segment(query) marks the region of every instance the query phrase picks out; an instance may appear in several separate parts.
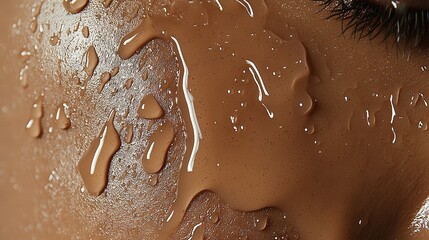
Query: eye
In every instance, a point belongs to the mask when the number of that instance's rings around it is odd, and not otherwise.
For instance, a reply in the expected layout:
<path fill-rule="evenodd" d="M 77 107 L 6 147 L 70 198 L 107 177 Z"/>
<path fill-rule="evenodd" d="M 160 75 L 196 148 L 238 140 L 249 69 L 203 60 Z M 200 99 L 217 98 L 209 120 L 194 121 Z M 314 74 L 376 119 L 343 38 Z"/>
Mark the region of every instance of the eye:
<path fill-rule="evenodd" d="M 354 37 L 358 39 L 367 38 L 371 40 L 375 39 L 379 37 L 384 41 L 393 38 L 396 45 L 408 48 L 422 47 L 427 48 L 429 44 L 427 40 L 429 33 L 429 10 L 426 10 L 410 7 L 397 0 L 388 1 L 362 0 L 314 0 L 323 6 L 322 10 L 329 10 L 331 13 L 328 18 L 339 19 L 342 23 L 342 30 L 343 34 L 350 31 Z"/>

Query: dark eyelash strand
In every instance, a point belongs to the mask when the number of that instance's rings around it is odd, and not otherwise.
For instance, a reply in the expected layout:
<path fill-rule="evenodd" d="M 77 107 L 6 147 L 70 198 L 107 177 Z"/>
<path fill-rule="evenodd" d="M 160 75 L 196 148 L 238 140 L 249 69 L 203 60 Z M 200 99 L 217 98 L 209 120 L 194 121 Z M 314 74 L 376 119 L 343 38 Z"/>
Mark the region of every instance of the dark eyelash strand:
<path fill-rule="evenodd" d="M 384 42 L 390 37 L 394 37 L 398 46 L 400 42 L 405 43 L 405 47 L 416 47 L 422 44 L 422 41 L 428 33 L 429 21 L 429 11 L 424 10 L 404 9 L 396 9 L 392 7 L 385 6 L 369 3 L 363 0 L 314 0 L 324 7 L 320 10 L 329 9 L 332 14 L 327 18 L 333 18 L 342 21 L 342 32 L 343 34 L 351 30 L 354 37 L 360 39 L 368 36 L 371 41 L 382 33 Z"/>

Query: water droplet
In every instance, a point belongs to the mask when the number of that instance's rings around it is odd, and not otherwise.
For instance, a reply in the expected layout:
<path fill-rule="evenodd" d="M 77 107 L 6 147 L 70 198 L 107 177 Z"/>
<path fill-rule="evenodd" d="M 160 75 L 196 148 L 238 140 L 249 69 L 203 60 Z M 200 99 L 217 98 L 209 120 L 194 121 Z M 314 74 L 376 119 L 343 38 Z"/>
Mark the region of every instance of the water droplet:
<path fill-rule="evenodd" d="M 314 103 L 312 97 L 307 93 L 304 94 L 300 96 L 302 97 L 299 98 L 296 106 L 297 112 L 302 114 L 303 115 L 307 115 L 311 113 L 314 107 Z"/>
<path fill-rule="evenodd" d="M 164 113 L 161 107 L 158 102 L 153 95 L 149 95 L 145 97 L 144 97 L 141 102 L 138 111 L 138 115 L 143 118 L 150 119 L 156 119 L 162 117 Z"/>
<path fill-rule="evenodd" d="M 55 123 L 56 127 L 60 129 L 65 129 L 63 130 L 70 128 L 71 124 L 69 117 L 69 108 L 67 104 L 65 103 L 64 103 L 57 109 L 55 117 Z"/>
<path fill-rule="evenodd" d="M 113 77 L 117 75 L 120 69 L 118 65 L 117 67 L 113 68 L 111 72 L 111 76 Z"/>
<path fill-rule="evenodd" d="M 52 35 L 54 36 L 50 37 L 49 41 L 52 46 L 54 46 L 58 44 L 59 40 L 59 36 L 57 35 Z"/>
<path fill-rule="evenodd" d="M 266 216 L 262 216 L 258 218 L 257 218 L 255 222 L 255 228 L 260 231 L 264 230 L 267 226 L 268 221 L 268 217 Z"/>
<path fill-rule="evenodd" d="M 100 195 L 104 190 L 107 184 L 107 179 L 108 171 L 112 157 L 119 149 L 121 144 L 119 136 L 113 124 L 114 123 L 115 111 L 112 109 L 109 119 L 104 125 L 97 138 L 92 141 L 88 149 L 79 162 L 78 167 L 84 183 L 89 193 L 96 196 Z"/>
<path fill-rule="evenodd" d="M 67 11 L 73 14 L 79 13 L 80 12 L 85 8 L 89 1 L 90 0 L 63 0 L 63 5 Z"/>
<path fill-rule="evenodd" d="M 89 36 L 89 27 L 88 26 L 84 26 L 82 29 L 82 34 L 84 38 L 88 38 Z"/>
<path fill-rule="evenodd" d="M 86 62 L 85 71 L 90 79 L 94 73 L 95 69 L 97 66 L 99 62 L 99 59 L 95 49 L 94 46 L 90 46 L 87 51 L 86 56 Z"/>
<path fill-rule="evenodd" d="M 219 209 L 215 209 L 217 210 L 213 211 L 210 217 L 210 222 L 213 224 L 217 223 L 218 221 L 219 223 Z"/>
<path fill-rule="evenodd" d="M 41 119 L 43 115 L 43 108 L 42 103 L 44 98 L 43 96 L 39 96 L 34 103 L 31 109 L 30 116 L 30 118 L 26 126 L 27 133 L 32 137 L 37 138 L 38 138 L 42 135 Z"/>
<path fill-rule="evenodd" d="M 23 88 L 27 88 L 28 86 L 28 75 L 27 70 L 28 72 L 28 66 L 25 66 L 22 70 L 21 68 L 19 79 L 20 83 Z"/>
<path fill-rule="evenodd" d="M 148 182 L 150 186 L 156 186 L 158 183 L 158 175 L 154 174 L 155 175 L 150 175 Z"/>
<path fill-rule="evenodd" d="M 426 131 L 428 129 L 428 125 L 427 122 L 425 122 L 419 121 L 418 125 L 418 129 L 423 130 L 421 131 Z"/>
<path fill-rule="evenodd" d="M 145 81 L 148 79 L 148 73 L 147 69 L 145 69 L 142 74 L 142 80 Z"/>
<path fill-rule="evenodd" d="M 101 76 L 100 81 L 100 85 L 98 91 L 98 93 L 101 93 L 104 88 L 105 85 L 109 82 L 111 78 L 111 74 L 108 72 L 104 72 Z"/>
<path fill-rule="evenodd" d="M 128 124 L 125 129 L 125 142 L 128 144 L 130 144 L 132 140 L 133 136 L 133 126 L 132 124 Z"/>
<path fill-rule="evenodd" d="M 131 78 L 127 80 L 125 84 L 126 89 L 130 89 L 133 83 L 133 78 Z"/>
<path fill-rule="evenodd" d="M 20 52 L 19 57 L 21 62 L 24 63 L 28 61 L 31 57 L 32 53 L 31 55 L 31 52 L 26 49 L 24 49 Z"/>
<path fill-rule="evenodd" d="M 169 148 L 173 140 L 174 136 L 174 131 L 172 123 L 168 121 L 163 124 L 150 136 L 148 141 L 148 145 L 143 155 L 142 162 L 143 167 L 146 173 L 156 173 L 160 171 L 164 165 L 166 160 L 166 155 Z"/>
<path fill-rule="evenodd" d="M 106 9 L 107 8 L 111 5 L 112 1 L 113 0 L 105 0 L 103 1 L 103 5 Z"/>
<path fill-rule="evenodd" d="M 30 22 L 30 26 L 29 28 L 32 33 L 35 33 L 37 29 L 38 23 L 36 19 L 34 19 Z"/>
<path fill-rule="evenodd" d="M 307 134 L 313 134 L 315 131 L 315 126 L 312 124 L 304 128 L 304 132 Z"/>

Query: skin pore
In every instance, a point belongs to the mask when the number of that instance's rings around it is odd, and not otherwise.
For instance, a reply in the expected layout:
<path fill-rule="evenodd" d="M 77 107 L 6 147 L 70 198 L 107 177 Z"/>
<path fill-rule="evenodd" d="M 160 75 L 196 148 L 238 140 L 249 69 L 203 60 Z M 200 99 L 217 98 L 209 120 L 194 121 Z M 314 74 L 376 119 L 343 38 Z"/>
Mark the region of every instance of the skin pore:
<path fill-rule="evenodd" d="M 115 1 L 107 8 L 99 1 L 92 1 L 79 14 L 68 14 L 60 1 L 16 1 L 8 0 L 2 3 L 0 25 L 1 72 L 0 103 L 0 192 L 0 235 L 6 239 L 153 239 L 165 223 L 178 190 L 179 171 L 185 149 L 185 137 L 186 129 L 180 121 L 179 105 L 169 105 L 175 94 L 166 94 L 160 89 L 170 89 L 174 92 L 181 67 L 172 41 L 156 39 L 144 46 L 137 54 L 126 60 L 120 58 L 117 53 L 120 40 L 139 25 L 146 10 L 141 1 L 131 0 Z M 321 8 L 316 2 L 305 0 L 265 0 L 272 18 L 295 29 L 305 49 L 309 67 L 314 78 L 307 88 L 317 104 L 312 116 L 315 129 L 310 139 L 325 156 L 319 159 L 319 152 L 303 155 L 319 162 L 309 161 L 308 167 L 313 178 L 307 181 L 318 188 L 317 181 L 329 182 L 331 187 L 314 192 L 324 196 L 338 192 L 345 193 L 332 199 L 334 207 L 343 200 L 348 204 L 343 224 L 338 226 L 338 239 L 425 239 L 426 229 L 412 235 L 412 222 L 429 193 L 427 155 L 427 108 L 425 97 L 428 93 L 427 76 L 428 49 L 418 48 L 403 52 L 388 40 L 386 44 L 378 39 L 371 41 L 364 38 L 358 41 L 348 34 L 341 35 L 341 23 L 333 19 L 325 20 L 330 11 L 317 12 Z M 288 213 L 271 207 L 252 212 L 238 211 L 214 193 L 206 191 L 198 195 L 191 203 L 180 226 L 173 235 L 173 239 L 189 238 L 194 233 L 193 239 L 203 232 L 206 239 L 276 239 L 298 239 L 308 231 L 289 218 Z M 88 194 L 77 167 L 79 161 L 109 118 L 112 109 L 117 110 L 113 123 L 122 143 L 110 163 L 107 187 L 99 197 Z M 142 119 L 137 112 L 141 99 L 148 94 L 154 94 L 164 111 L 165 117 L 175 126 L 175 137 L 168 153 L 166 164 L 160 173 L 148 174 L 143 169 L 141 159 L 149 136 L 163 121 Z M 33 103 L 42 95 L 41 138 L 31 138 L 25 128 L 29 119 Z M 91 45 L 97 50 L 98 62 L 94 73 L 88 74 L 85 55 Z M 55 114 L 66 103 L 71 125 L 69 129 L 58 127 Z M 156 14 L 169 1 L 158 1 L 148 8 Z M 101 75 L 108 71 L 112 77 L 100 91 Z M 349 148 L 361 157 L 342 155 L 336 153 Z M 130 125 L 133 131 L 130 143 L 125 142 Z M 313 149 L 310 145 L 297 145 L 296 148 Z M 278 29 L 270 29 L 279 36 L 285 33 Z M 331 225 L 330 219 L 325 220 L 325 225 Z M 392 121 L 392 108 L 396 110 Z M 119 73 L 113 73 L 119 65 Z M 35 19 L 37 28 L 32 28 Z"/>

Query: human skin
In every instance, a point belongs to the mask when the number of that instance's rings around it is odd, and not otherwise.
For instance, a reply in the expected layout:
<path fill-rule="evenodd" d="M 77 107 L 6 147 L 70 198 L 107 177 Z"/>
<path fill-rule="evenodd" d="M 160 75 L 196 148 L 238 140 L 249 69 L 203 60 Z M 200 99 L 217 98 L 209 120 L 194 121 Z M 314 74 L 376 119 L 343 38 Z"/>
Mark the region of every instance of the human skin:
<path fill-rule="evenodd" d="M 106 9 L 99 3 L 91 2 L 80 15 L 67 14 L 61 2 L 45 1 L 37 21 L 43 26 L 43 33 L 30 31 L 31 13 L 34 2 L 6 0 L 0 10 L 1 45 L 0 134 L 2 138 L 0 168 L 0 235 L 6 239 L 153 239 L 166 217 L 177 190 L 178 172 L 184 145 L 183 130 L 177 133 L 165 168 L 159 175 L 159 183 L 154 187 L 149 185 L 150 175 L 145 173 L 140 164 L 144 140 L 148 138 L 148 129 L 153 122 L 138 119 L 136 109 L 141 98 L 156 89 L 150 82 L 157 83 L 175 76 L 180 67 L 174 56 L 174 48 L 169 42 L 154 40 L 139 53 L 147 58 L 142 70 L 138 68 L 140 57 L 124 61 L 115 54 L 121 38 L 138 24 L 144 10 L 138 8 L 140 1 L 127 0 Z M 278 10 L 277 18 L 296 28 L 307 51 L 313 73 L 318 76 L 323 84 L 312 90 L 324 109 L 324 114 L 339 114 L 333 110 L 344 89 L 339 87 L 337 94 L 323 95 L 323 87 L 335 93 L 337 85 L 346 86 L 348 80 L 361 82 L 358 98 L 373 92 L 371 84 L 363 84 L 374 80 L 385 86 L 384 92 L 394 92 L 398 85 L 405 86 L 406 91 L 417 92 L 427 90 L 427 71 L 422 71 L 428 62 L 427 49 L 414 49 L 409 58 L 398 53 L 395 47 L 364 39 L 357 41 L 347 34 L 342 37 L 340 21 L 324 19 L 329 12 L 316 13 L 321 8 L 315 2 L 306 0 L 277 1 L 267 0 L 268 7 Z M 372 186 L 355 191 L 356 196 L 393 196 L 381 205 L 376 200 L 368 200 L 366 207 L 382 223 L 362 235 L 360 239 L 372 239 L 376 236 L 387 239 L 425 239 L 426 229 L 411 236 L 409 227 L 415 214 L 427 196 L 428 190 L 426 181 L 428 165 L 412 158 L 413 154 L 428 154 L 424 148 L 411 154 L 412 166 L 421 170 L 416 176 L 414 168 L 393 168 L 379 173 L 382 179 L 392 179 L 393 184 L 383 188 L 371 185 L 371 177 L 359 184 Z M 205 222 L 205 236 L 210 239 L 235 239 L 245 235 L 252 239 L 267 239 L 298 235 L 293 222 L 289 221 L 286 213 L 271 208 L 253 212 L 242 212 L 231 209 L 213 193 L 206 192 L 199 195 L 192 203 L 174 239 L 187 238 L 198 223 Z M 76 166 L 91 141 L 99 132 L 113 107 L 117 110 L 115 125 L 123 139 L 125 123 L 133 124 L 135 131 L 132 144 L 122 143 L 121 148 L 112 160 L 109 172 L 109 181 L 105 192 L 99 197 L 91 196 L 85 190 Z M 41 138 L 30 138 L 25 131 L 31 105 L 40 94 L 44 94 L 44 112 Z M 87 89 L 83 94 L 75 79 L 83 77 L 84 55 L 89 45 L 97 46 L 100 61 L 93 81 L 89 81 Z M 54 129 L 51 134 L 48 129 L 54 124 L 51 116 L 64 101 L 70 106 L 71 129 L 66 130 Z M 106 86 L 103 92 L 98 93 L 98 76 L 120 65 L 120 71 Z M 18 74 L 25 65 L 30 65 L 28 87 L 21 88 Z M 261 232 L 254 227 L 255 221 L 268 215 L 268 226 Z M 174 122 L 180 117 L 174 109 L 166 112 L 166 117 Z M 26 48 L 32 55 L 27 61 L 17 56 Z M 219 222 L 210 222 L 211 212 L 219 210 Z M 89 26 L 90 34 L 87 39 L 80 33 L 83 26 Z M 149 81 L 140 80 L 143 69 L 149 69 Z M 411 171 L 403 179 L 394 180 L 399 171 Z M 122 87 L 129 78 L 134 78 L 130 91 Z M 61 36 L 56 46 L 51 46 L 50 39 L 55 35 Z M 354 236 L 356 229 L 349 229 L 348 235 Z M 167 101 L 161 103 L 164 109 L 169 109 Z M 391 199 L 400 199 L 399 204 Z"/>

